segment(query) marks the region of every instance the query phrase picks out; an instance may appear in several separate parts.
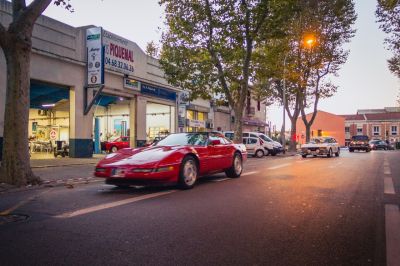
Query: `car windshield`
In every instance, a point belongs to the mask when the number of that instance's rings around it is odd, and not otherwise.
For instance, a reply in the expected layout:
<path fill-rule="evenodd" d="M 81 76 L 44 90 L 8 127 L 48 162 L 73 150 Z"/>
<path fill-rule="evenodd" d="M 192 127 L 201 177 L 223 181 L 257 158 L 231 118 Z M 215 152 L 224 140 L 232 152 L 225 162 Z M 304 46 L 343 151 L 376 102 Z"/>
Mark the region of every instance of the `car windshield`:
<path fill-rule="evenodd" d="M 313 138 L 315 139 L 310 139 L 312 140 L 308 143 L 316 144 L 323 143 L 329 143 L 329 139 L 327 138 Z"/>
<path fill-rule="evenodd" d="M 267 136 L 262 134 L 258 136 L 263 140 L 269 142 L 270 142 L 274 141 Z"/>
<path fill-rule="evenodd" d="M 368 141 L 368 136 L 354 136 L 353 135 L 352 140 L 357 141 Z"/>
<path fill-rule="evenodd" d="M 205 146 L 207 143 L 208 138 L 208 134 L 206 133 L 179 133 L 177 134 L 171 134 L 166 137 L 158 142 L 155 146 L 165 146 L 184 145 L 196 145 Z"/>
<path fill-rule="evenodd" d="M 110 142 L 112 142 L 119 141 L 120 137 L 121 136 L 114 136 L 110 138 L 109 141 Z"/>

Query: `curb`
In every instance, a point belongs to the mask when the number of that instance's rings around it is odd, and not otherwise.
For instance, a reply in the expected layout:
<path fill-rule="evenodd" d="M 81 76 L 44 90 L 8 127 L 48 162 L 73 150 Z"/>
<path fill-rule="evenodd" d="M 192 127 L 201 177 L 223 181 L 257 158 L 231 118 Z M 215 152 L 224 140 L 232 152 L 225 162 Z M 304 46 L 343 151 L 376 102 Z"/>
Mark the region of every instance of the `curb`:
<path fill-rule="evenodd" d="M 32 169 L 43 168 L 61 167 L 73 166 L 86 165 L 94 165 L 98 163 L 96 162 L 92 162 L 94 163 L 77 163 L 69 164 L 55 165 L 51 165 L 35 166 L 31 166 Z"/>

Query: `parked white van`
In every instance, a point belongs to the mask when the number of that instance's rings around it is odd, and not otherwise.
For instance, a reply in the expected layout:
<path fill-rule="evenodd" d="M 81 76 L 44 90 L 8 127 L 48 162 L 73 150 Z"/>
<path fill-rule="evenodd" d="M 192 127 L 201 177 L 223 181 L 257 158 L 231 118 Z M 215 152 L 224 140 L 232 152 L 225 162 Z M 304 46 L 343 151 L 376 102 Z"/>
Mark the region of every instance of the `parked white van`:
<path fill-rule="evenodd" d="M 245 144 L 248 155 L 251 155 L 255 157 L 259 158 L 263 157 L 265 153 L 264 150 L 263 142 L 260 138 L 256 137 L 243 137 L 243 144 Z"/>
<path fill-rule="evenodd" d="M 283 147 L 280 143 L 273 140 L 266 135 L 262 133 L 258 132 L 243 132 L 242 135 L 245 138 L 251 137 L 252 138 L 259 138 L 262 140 L 262 144 L 264 148 L 264 155 L 270 155 L 274 156 L 278 154 L 283 152 Z M 232 131 L 227 131 L 223 133 L 225 137 L 232 140 L 234 136 L 234 132 Z"/>

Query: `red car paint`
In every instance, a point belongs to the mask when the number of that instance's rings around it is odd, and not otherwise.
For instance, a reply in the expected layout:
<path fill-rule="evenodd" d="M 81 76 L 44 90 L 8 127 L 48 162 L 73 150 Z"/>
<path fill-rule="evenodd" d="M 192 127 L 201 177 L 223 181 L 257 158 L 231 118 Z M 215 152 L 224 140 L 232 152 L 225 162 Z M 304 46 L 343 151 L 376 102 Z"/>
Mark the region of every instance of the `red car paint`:
<path fill-rule="evenodd" d="M 98 163 L 95 170 L 95 176 L 106 178 L 106 182 L 111 183 L 118 181 L 129 184 L 135 185 L 167 184 L 177 183 L 182 161 L 186 155 L 191 155 L 196 157 L 199 163 L 199 176 L 215 173 L 222 172 L 229 168 L 233 163 L 234 152 L 240 152 L 243 163 L 247 158 L 247 153 L 243 144 L 234 144 L 227 139 L 226 143 L 221 143 L 217 145 L 186 145 L 160 146 L 154 145 L 149 147 L 135 148 L 128 148 L 119 150 L 115 153 L 109 155 Z M 153 169 L 153 172 L 132 172 L 138 169 Z M 164 167 L 170 167 L 170 171 L 158 172 L 154 169 L 164 168 Z"/>
<path fill-rule="evenodd" d="M 119 137 L 112 141 L 106 142 L 105 143 L 105 150 L 108 151 L 112 151 L 112 148 L 115 147 L 119 150 L 125 148 L 129 148 L 130 146 L 130 144 L 129 137 Z"/>

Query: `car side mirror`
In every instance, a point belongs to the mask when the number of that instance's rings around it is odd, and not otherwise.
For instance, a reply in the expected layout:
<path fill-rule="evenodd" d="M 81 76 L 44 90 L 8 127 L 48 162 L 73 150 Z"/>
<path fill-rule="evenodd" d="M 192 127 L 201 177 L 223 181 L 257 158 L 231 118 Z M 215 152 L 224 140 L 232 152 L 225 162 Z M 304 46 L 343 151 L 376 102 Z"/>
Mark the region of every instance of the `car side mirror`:
<path fill-rule="evenodd" d="M 219 140 L 212 140 L 210 144 L 211 146 L 220 145 L 221 143 L 221 141 Z"/>

